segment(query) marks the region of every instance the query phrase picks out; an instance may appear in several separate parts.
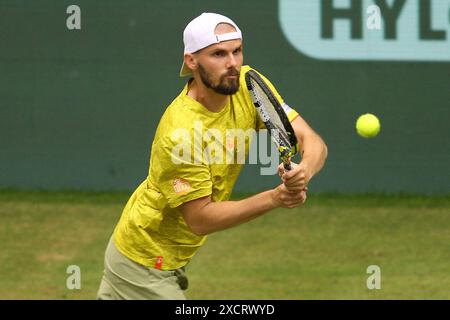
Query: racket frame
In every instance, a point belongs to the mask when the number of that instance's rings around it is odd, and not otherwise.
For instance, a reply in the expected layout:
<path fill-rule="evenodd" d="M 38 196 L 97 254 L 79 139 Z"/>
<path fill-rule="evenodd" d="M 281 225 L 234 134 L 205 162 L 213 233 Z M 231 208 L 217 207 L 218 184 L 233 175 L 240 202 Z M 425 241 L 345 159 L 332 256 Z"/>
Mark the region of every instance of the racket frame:
<path fill-rule="evenodd" d="M 298 142 L 291 124 L 283 108 L 275 96 L 272 91 L 257 72 L 253 70 L 246 71 L 245 78 L 246 84 L 255 107 L 261 119 L 264 123 L 275 144 L 277 145 L 280 157 L 283 163 L 285 170 L 291 170 L 290 159 L 293 156 L 298 152 Z M 267 113 L 266 108 L 260 100 L 252 85 L 251 80 L 255 81 L 260 87 L 272 105 L 281 122 L 282 123 L 287 134 L 287 137 L 281 137 L 282 132 L 275 125 L 271 119 L 268 112 Z M 273 136 L 273 130 L 277 131 L 277 136 Z"/>

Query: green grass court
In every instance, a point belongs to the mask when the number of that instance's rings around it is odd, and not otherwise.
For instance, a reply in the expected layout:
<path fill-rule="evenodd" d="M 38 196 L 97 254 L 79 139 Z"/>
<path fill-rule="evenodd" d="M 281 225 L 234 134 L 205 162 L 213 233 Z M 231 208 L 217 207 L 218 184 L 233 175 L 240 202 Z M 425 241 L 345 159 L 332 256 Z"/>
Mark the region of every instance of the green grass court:
<path fill-rule="evenodd" d="M 299 209 L 275 211 L 244 225 L 211 235 L 203 247 L 188 267 L 190 287 L 186 294 L 189 299 L 450 299 L 450 197 L 400 196 L 363 195 L 359 196 L 310 195 L 307 204 Z M 1 191 L 0 196 L 0 299 L 94 299 L 103 270 L 103 254 L 108 239 L 130 194 L 126 193 L 44 192 Z M 381 269 L 381 290 L 369 290 L 366 286 L 367 275 L 366 270 L 369 265 L 378 265 Z M 81 269 L 81 290 L 66 289 L 67 269 L 68 265 L 78 265 Z"/>

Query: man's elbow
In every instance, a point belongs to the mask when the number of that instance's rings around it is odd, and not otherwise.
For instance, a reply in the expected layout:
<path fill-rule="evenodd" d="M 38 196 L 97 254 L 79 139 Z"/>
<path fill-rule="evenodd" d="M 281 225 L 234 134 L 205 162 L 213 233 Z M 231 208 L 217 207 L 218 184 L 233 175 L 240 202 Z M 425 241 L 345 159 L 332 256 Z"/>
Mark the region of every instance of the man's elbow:
<path fill-rule="evenodd" d="M 323 147 L 322 154 L 323 158 L 323 162 L 325 162 L 328 156 L 328 148 L 326 144 L 323 140 L 322 138 Z"/>
<path fill-rule="evenodd" d="M 309 137 L 308 135 L 308 141 L 314 141 L 315 149 L 318 151 L 316 151 L 320 156 L 321 159 L 324 164 L 328 156 L 328 147 L 322 137 L 316 133 L 312 133 Z"/>
<path fill-rule="evenodd" d="M 204 222 L 205 221 L 198 221 L 201 220 L 197 218 L 195 219 L 186 219 L 186 215 L 185 218 L 185 220 L 186 224 L 191 232 L 197 236 L 205 236 L 211 233 L 207 228 L 207 227 Z"/>
<path fill-rule="evenodd" d="M 210 232 L 204 227 L 200 225 L 188 225 L 188 226 L 192 233 L 196 235 L 197 236 L 205 236 L 209 234 Z"/>
<path fill-rule="evenodd" d="M 209 215 L 208 215 L 206 210 L 207 206 L 211 203 L 210 197 L 204 197 L 204 198 L 193 200 L 184 204 L 180 206 L 181 213 L 188 228 L 192 233 L 198 236 L 204 236 L 211 233 L 209 220 L 210 221 Z"/>

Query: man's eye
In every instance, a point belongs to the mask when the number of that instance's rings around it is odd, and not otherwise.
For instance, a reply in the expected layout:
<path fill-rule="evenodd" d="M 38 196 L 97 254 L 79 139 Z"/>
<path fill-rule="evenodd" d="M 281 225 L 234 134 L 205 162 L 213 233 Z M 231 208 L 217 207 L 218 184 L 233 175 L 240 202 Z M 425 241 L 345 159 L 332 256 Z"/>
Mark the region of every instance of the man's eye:
<path fill-rule="evenodd" d="M 221 57 L 225 54 L 223 52 L 219 51 L 220 52 L 216 52 L 215 51 L 214 56 L 219 57 Z"/>

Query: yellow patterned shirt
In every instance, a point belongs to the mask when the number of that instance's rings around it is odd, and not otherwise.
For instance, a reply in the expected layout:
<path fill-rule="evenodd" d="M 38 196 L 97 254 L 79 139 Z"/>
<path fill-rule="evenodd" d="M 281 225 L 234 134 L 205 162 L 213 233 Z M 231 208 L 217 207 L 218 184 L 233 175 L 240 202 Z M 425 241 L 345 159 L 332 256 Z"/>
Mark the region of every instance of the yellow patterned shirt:
<path fill-rule="evenodd" d="M 228 200 L 246 158 L 251 140 L 250 133 L 264 126 L 257 113 L 246 86 L 244 74 L 252 68 L 244 65 L 241 69 L 240 84 L 238 92 L 230 97 L 229 102 L 220 112 L 211 112 L 198 102 L 187 95 L 189 83 L 187 83 L 181 93 L 167 108 L 159 123 L 152 146 L 149 171 L 149 175 L 134 192 L 127 203 L 114 232 L 114 241 L 119 251 L 132 260 L 145 266 L 169 270 L 177 269 L 187 264 L 197 250 L 206 241 L 206 236 L 195 235 L 188 227 L 180 211 L 177 207 L 183 203 L 210 195 L 214 202 Z M 286 112 L 291 122 L 298 114 L 294 109 L 286 108 Z M 263 77 L 272 89 L 280 103 L 284 103 L 281 97 L 269 81 Z M 245 133 L 243 138 L 235 132 Z"/>

